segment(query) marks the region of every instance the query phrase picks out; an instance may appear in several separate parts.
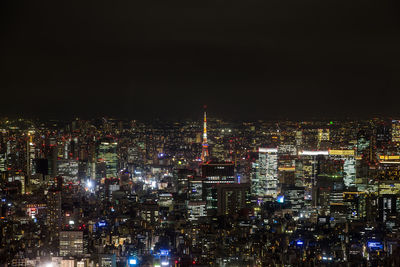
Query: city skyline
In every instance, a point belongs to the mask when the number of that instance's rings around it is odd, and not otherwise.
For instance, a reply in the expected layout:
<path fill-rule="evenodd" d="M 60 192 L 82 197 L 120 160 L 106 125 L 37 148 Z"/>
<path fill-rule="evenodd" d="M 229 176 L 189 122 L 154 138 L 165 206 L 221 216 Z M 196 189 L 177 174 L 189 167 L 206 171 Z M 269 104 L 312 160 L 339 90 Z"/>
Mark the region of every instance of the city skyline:
<path fill-rule="evenodd" d="M 0 234 L 0 266 L 47 266 L 58 267 L 161 266 L 178 267 L 201 266 L 277 266 L 282 264 L 293 265 L 300 261 L 310 265 L 343 264 L 398 266 L 400 211 L 400 120 L 325 121 L 303 122 L 281 121 L 277 123 L 261 121 L 232 123 L 228 121 L 212 119 L 200 111 L 203 117 L 197 121 L 147 123 L 114 119 L 57 121 L 0 120 L 0 225 L 4 230 Z"/>

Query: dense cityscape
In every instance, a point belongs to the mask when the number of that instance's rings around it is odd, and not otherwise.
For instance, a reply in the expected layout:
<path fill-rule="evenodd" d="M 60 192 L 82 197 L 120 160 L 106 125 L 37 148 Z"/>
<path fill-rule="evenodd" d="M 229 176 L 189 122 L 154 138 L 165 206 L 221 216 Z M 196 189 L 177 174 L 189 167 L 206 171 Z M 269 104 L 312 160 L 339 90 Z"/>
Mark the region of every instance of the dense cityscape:
<path fill-rule="evenodd" d="M 219 120 L 204 112 L 204 119 L 174 122 L 162 121 L 145 122 L 107 118 L 84 120 L 77 118 L 69 121 L 14 119 L 2 118 L 0 125 L 0 169 L 1 173 L 0 246 L 1 266 L 63 266 L 67 267 L 106 266 L 362 266 L 399 266 L 400 180 L 400 120 L 374 118 L 369 120 L 315 121 L 269 121 L 239 122 Z"/>
<path fill-rule="evenodd" d="M 2 0 L 0 6 L 0 267 L 233 267 L 400 266 L 400 1 L 296 0 L 217 0 L 26 1 Z"/>

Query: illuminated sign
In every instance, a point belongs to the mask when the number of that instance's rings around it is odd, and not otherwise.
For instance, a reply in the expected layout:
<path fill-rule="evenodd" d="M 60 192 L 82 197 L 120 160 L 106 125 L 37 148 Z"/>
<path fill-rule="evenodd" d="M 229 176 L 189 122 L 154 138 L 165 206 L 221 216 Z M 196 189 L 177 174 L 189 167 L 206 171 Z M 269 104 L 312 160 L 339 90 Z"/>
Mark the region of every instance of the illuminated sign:
<path fill-rule="evenodd" d="M 134 257 L 130 257 L 128 261 L 130 267 L 131 266 L 136 266 L 138 264 L 138 260 Z"/>
<path fill-rule="evenodd" d="M 400 156 L 398 155 L 379 155 L 379 159 L 382 160 L 388 161 L 393 160 L 400 160 Z"/>
<path fill-rule="evenodd" d="M 348 156 L 353 156 L 355 155 L 355 151 L 353 150 L 329 150 L 329 155 L 333 155 Z"/>
<path fill-rule="evenodd" d="M 101 221 L 99 222 L 98 223 L 98 227 L 105 227 L 106 226 L 106 222 L 105 221 Z"/>
<path fill-rule="evenodd" d="M 277 197 L 277 202 L 280 203 L 284 203 L 284 197 L 285 196 L 281 195 Z"/>
<path fill-rule="evenodd" d="M 323 155 L 329 155 L 329 151 L 309 151 L 303 150 L 305 151 L 301 151 L 300 150 L 299 155 L 308 155 L 312 156 Z"/>
<path fill-rule="evenodd" d="M 278 149 L 276 148 L 259 148 L 259 152 L 264 153 L 277 153 L 278 151 Z"/>
<path fill-rule="evenodd" d="M 295 171 L 295 167 L 293 166 L 291 167 L 279 167 L 278 170 L 281 171 Z"/>
<path fill-rule="evenodd" d="M 382 250 L 383 248 L 383 244 L 381 242 L 377 241 L 369 241 L 367 244 L 368 248 L 372 250 Z"/>

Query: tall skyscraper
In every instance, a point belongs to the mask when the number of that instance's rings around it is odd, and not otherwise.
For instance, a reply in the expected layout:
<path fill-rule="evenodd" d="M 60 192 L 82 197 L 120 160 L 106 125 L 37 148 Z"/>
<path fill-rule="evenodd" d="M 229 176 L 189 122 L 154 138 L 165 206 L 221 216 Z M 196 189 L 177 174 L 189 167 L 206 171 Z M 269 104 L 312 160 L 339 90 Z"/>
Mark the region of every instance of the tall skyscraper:
<path fill-rule="evenodd" d="M 62 219 L 61 212 L 61 192 L 62 191 L 50 189 L 48 193 L 47 198 L 47 223 L 49 228 L 50 236 L 52 240 L 57 242 L 61 228 Z"/>
<path fill-rule="evenodd" d="M 277 196 L 278 176 L 278 161 L 277 148 L 259 148 L 258 159 L 253 165 L 253 172 L 251 180 L 251 192 L 253 196 L 258 198 L 271 197 L 275 198 Z"/>
<path fill-rule="evenodd" d="M 25 187 L 28 187 L 29 189 L 30 184 L 31 176 L 36 174 L 35 173 L 34 163 L 35 155 L 35 145 L 33 139 L 33 133 L 29 132 L 28 133 L 27 143 L 26 154 L 27 152 L 26 157 L 27 162 L 26 163 L 26 172 Z"/>
<path fill-rule="evenodd" d="M 207 160 L 209 156 L 208 146 L 207 135 L 207 125 L 206 110 L 205 109 L 204 113 L 203 134 L 203 137 L 202 150 L 201 158 L 202 162 L 208 161 Z M 204 107 L 206 108 L 206 106 Z"/>
<path fill-rule="evenodd" d="M 207 202 L 206 206 L 208 215 L 216 215 L 218 207 L 217 184 L 235 184 L 235 177 L 234 164 L 230 162 L 208 162 L 202 165 L 202 169 L 203 185 L 202 191 L 204 198 Z"/>
<path fill-rule="evenodd" d="M 329 153 L 331 159 L 335 159 L 343 161 L 343 178 L 345 186 L 350 187 L 348 186 L 353 186 L 355 185 L 356 173 L 356 166 L 355 151 L 353 150 L 330 150 Z"/>
<path fill-rule="evenodd" d="M 101 179 L 102 178 L 108 178 L 115 177 L 117 176 L 118 166 L 117 147 L 117 143 L 115 142 L 101 142 L 100 146 L 99 144 L 99 149 L 97 161 L 98 165 L 98 171 Z"/>
<path fill-rule="evenodd" d="M 312 191 L 314 186 L 316 182 L 316 178 L 319 173 L 320 166 L 320 162 L 328 159 L 329 151 L 307 151 L 303 150 L 298 152 L 299 156 L 295 166 L 296 170 L 296 180 L 301 179 L 304 184 L 300 185 L 305 187 L 305 200 L 312 200 Z"/>

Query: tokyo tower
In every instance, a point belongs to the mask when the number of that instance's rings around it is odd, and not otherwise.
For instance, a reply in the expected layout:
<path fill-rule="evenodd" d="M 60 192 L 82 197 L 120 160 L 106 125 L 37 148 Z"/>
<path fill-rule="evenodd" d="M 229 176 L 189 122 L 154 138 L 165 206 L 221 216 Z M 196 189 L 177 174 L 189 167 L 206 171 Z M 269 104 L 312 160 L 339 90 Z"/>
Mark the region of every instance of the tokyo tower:
<path fill-rule="evenodd" d="M 209 156 L 208 148 L 207 135 L 207 125 L 206 110 L 206 106 L 204 106 L 204 116 L 203 133 L 202 151 L 201 158 L 202 162 L 204 162 L 208 160 Z"/>

